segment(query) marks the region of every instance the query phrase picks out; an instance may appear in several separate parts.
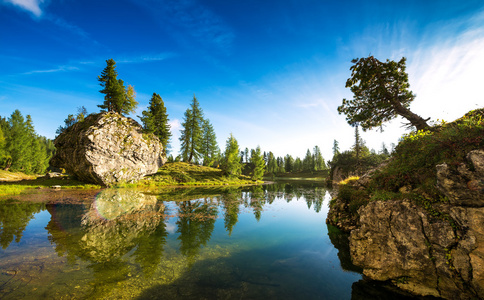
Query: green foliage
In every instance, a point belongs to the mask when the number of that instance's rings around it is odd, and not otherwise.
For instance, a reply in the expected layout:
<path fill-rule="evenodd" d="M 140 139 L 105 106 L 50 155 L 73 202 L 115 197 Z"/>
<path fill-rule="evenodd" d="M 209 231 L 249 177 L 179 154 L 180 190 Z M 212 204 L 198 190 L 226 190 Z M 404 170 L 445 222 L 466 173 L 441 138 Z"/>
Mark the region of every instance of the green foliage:
<path fill-rule="evenodd" d="M 260 147 L 258 146 L 256 149 L 251 151 L 251 153 L 250 162 L 252 166 L 251 177 L 254 180 L 258 180 L 262 179 L 263 176 L 265 171 L 265 163 L 262 156 Z"/>
<path fill-rule="evenodd" d="M 56 131 L 56 136 L 60 135 L 62 133 L 77 122 L 83 122 L 85 118 L 86 118 L 88 114 L 86 108 L 83 106 L 79 107 L 78 108 L 78 113 L 74 116 L 73 114 L 69 114 L 68 116 L 64 121 L 65 125 L 63 126 L 59 126 L 59 127 Z"/>
<path fill-rule="evenodd" d="M 203 161 L 203 166 L 216 166 L 219 164 L 220 156 L 220 150 L 217 143 L 216 136 L 214 129 L 212 125 L 208 119 L 204 119 L 202 126 L 202 132 L 201 147 L 200 149 Z"/>
<path fill-rule="evenodd" d="M 239 154 L 240 152 L 238 143 L 236 139 L 231 134 L 226 143 L 225 153 L 223 158 L 222 169 L 224 173 L 229 176 L 237 176 L 241 174 L 242 165 L 240 162 Z"/>
<path fill-rule="evenodd" d="M 364 130 L 370 129 L 376 127 L 381 129 L 384 122 L 390 121 L 399 115 L 410 121 L 411 125 L 415 126 L 419 131 L 428 127 L 426 121 L 419 116 L 411 112 L 408 108 L 410 104 L 416 96 L 409 90 L 408 75 L 405 71 L 406 67 L 406 58 L 404 57 L 398 62 L 392 61 L 387 59 L 386 62 L 381 62 L 372 56 L 366 58 L 352 59 L 351 76 L 346 83 L 346 88 L 350 88 L 354 95 L 354 98 L 349 100 L 343 99 L 342 105 L 338 107 L 338 112 L 346 115 L 347 122 L 351 125 L 359 123 Z"/>
<path fill-rule="evenodd" d="M 365 190 L 356 188 L 350 184 L 344 184 L 339 186 L 338 198 L 340 199 L 348 205 L 348 208 L 351 213 L 355 214 L 359 208 L 369 202 L 369 193 Z"/>
<path fill-rule="evenodd" d="M 194 95 L 190 108 L 186 110 L 182 127 L 180 139 L 181 145 L 180 144 L 182 158 L 184 162 L 193 162 L 197 163 L 201 156 L 202 141 L 202 137 L 203 131 L 202 131 L 204 120 L 203 116 L 203 112 L 197 99 Z"/>
<path fill-rule="evenodd" d="M 112 59 L 106 60 L 107 65 L 98 78 L 100 85 L 104 88 L 99 92 L 105 94 L 103 104 L 98 106 L 103 110 L 116 112 L 123 115 L 134 112 L 138 104 L 135 98 L 135 92 L 132 86 L 125 87 L 123 80 L 117 79 L 116 62 Z"/>
<path fill-rule="evenodd" d="M 168 147 L 170 138 L 172 135 L 170 131 L 170 126 L 168 122 L 169 121 L 167 112 L 162 99 L 159 94 L 153 93 L 152 97 L 150 100 L 148 108 L 142 112 L 142 116 L 140 118 L 143 124 L 144 129 L 151 133 L 155 134 L 160 140 L 163 146 L 163 150 L 166 154 Z"/>
<path fill-rule="evenodd" d="M 472 111 L 461 118 L 451 123 L 443 123 L 429 130 L 415 132 L 404 136 L 402 140 L 395 149 L 391 160 L 386 168 L 376 173 L 372 179 L 372 188 L 389 191 L 396 192 L 403 186 L 409 186 L 413 189 L 418 188 L 427 195 L 432 198 L 439 199 L 440 193 L 435 186 L 436 170 L 435 166 L 446 162 L 451 168 L 455 168 L 465 160 L 465 156 L 472 150 L 484 148 L 484 109 L 480 109 Z"/>
<path fill-rule="evenodd" d="M 28 114 L 25 120 L 19 110 L 15 110 L 7 121 L 3 117 L 0 126 L 3 137 L 0 141 L 0 167 L 6 170 L 19 171 L 29 174 L 39 174 L 45 172 L 48 166 L 48 162 L 53 152 L 53 146 L 52 142 L 44 137 L 38 136 L 35 131 L 31 117 Z"/>

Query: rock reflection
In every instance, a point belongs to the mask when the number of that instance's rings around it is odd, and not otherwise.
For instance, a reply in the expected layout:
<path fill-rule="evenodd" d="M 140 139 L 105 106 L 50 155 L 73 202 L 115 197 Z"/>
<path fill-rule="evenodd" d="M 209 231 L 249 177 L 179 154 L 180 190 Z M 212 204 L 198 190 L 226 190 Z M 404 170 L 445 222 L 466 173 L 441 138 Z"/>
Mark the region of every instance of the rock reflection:
<path fill-rule="evenodd" d="M 133 255 L 145 273 L 152 273 L 152 269 L 160 260 L 167 234 L 164 221 L 164 205 L 156 200 L 155 196 L 146 195 L 138 191 L 117 189 L 108 189 L 101 192 L 88 209 L 82 205 L 68 204 L 48 204 L 47 208 L 52 217 L 46 228 L 50 234 L 49 238 L 55 245 L 56 252 L 61 256 L 66 255 L 69 261 L 73 261 L 77 258 L 92 263 L 91 267 L 95 272 L 99 269 L 112 269 L 115 276 L 122 276 L 129 271 L 123 256 L 135 248 Z"/>

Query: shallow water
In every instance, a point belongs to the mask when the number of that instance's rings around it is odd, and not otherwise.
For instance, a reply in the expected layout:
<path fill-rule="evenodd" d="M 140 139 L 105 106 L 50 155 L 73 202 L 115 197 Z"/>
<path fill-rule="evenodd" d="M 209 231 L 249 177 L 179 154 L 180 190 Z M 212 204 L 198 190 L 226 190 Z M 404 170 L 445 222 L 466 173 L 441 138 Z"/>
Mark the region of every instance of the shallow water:
<path fill-rule="evenodd" d="M 349 299 L 358 291 L 352 291 L 352 285 L 361 279 L 361 275 L 348 259 L 347 237 L 333 228 L 328 228 L 325 222 L 330 196 L 325 188 L 314 183 L 308 184 L 281 184 L 220 190 L 208 189 L 189 189 L 150 191 L 107 189 L 91 197 L 68 191 L 42 202 L 6 201 L 0 207 L 0 246 L 0 299 L 74 299 L 97 298 L 120 299 L 178 299 Z M 29 195 L 30 200 L 37 196 Z"/>

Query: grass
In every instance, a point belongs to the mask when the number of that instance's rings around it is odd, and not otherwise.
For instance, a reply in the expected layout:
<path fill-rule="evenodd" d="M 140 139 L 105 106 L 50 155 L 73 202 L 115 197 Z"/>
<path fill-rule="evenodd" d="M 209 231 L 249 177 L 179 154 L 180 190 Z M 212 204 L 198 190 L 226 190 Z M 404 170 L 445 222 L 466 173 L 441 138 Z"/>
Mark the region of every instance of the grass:
<path fill-rule="evenodd" d="M 461 118 L 451 123 L 442 122 L 426 131 L 420 131 L 406 135 L 396 148 L 391 160 L 385 168 L 375 173 L 370 186 L 374 191 L 381 190 L 397 193 L 403 187 L 412 190 L 419 190 L 419 194 L 424 194 L 433 199 L 438 199 L 442 196 L 436 188 L 436 165 L 445 163 L 451 168 L 456 169 L 461 163 L 465 163 L 465 157 L 470 151 L 484 148 L 484 109 L 478 109 L 468 113 Z"/>
<path fill-rule="evenodd" d="M 175 190 L 167 188 L 182 187 L 206 187 L 247 185 L 260 184 L 264 181 L 253 181 L 247 176 L 229 177 L 223 176 L 222 171 L 219 169 L 180 162 L 175 163 L 168 163 L 158 170 L 156 174 L 148 176 L 136 183 L 130 184 L 119 184 L 114 187 L 151 188 L 163 187 L 168 189 L 165 192 L 170 193 Z M 15 195 L 33 189 L 49 188 L 56 185 L 60 185 L 62 189 L 100 189 L 101 185 L 87 184 L 73 179 L 69 176 L 65 175 L 55 178 L 50 178 L 31 176 L 20 173 L 14 173 L 1 170 L 0 176 L 3 180 L 0 184 L 0 196 Z M 183 195 L 190 192 L 189 188 L 172 193 Z"/>
<path fill-rule="evenodd" d="M 262 181 L 253 181 L 247 176 L 241 175 L 237 177 L 230 177 L 224 176 L 221 170 L 216 168 L 202 166 L 181 162 L 176 162 L 174 163 L 168 163 L 159 169 L 157 173 L 146 177 L 141 181 L 129 186 L 209 186 L 232 185 L 238 185 L 259 184 L 264 182 Z"/>
<path fill-rule="evenodd" d="M 423 207 L 433 216 L 446 219 L 450 219 L 434 209 L 432 203 L 449 201 L 436 187 L 436 165 L 446 163 L 451 169 L 456 170 L 459 165 L 466 164 L 466 156 L 471 150 L 484 149 L 484 108 L 468 112 L 462 118 L 450 123 L 443 122 L 424 131 L 415 132 L 404 136 L 397 146 L 388 163 L 384 168 L 376 171 L 371 178 L 368 187 L 364 189 L 353 187 L 351 183 L 354 179 L 348 180 L 347 184 L 339 183 L 338 198 L 347 203 L 350 211 L 354 214 L 360 206 L 371 201 L 379 201 L 408 199 Z"/>
<path fill-rule="evenodd" d="M 263 177 L 268 180 L 294 180 L 315 181 L 323 181 L 327 178 L 329 170 L 321 170 L 323 171 L 305 172 L 298 172 L 280 173 L 274 175 L 276 176 L 274 176 L 267 175 Z"/>
<path fill-rule="evenodd" d="M 13 173 L 16 175 L 12 176 L 6 175 L 13 179 L 9 181 L 4 181 L 0 182 L 0 196 L 11 195 L 16 195 L 30 189 L 36 189 L 49 188 L 53 186 L 60 185 L 64 189 L 99 189 L 102 187 L 100 185 L 88 184 L 75 180 L 70 177 L 66 175 L 62 175 L 61 177 L 53 178 L 38 177 L 29 175 L 26 175 L 22 173 Z M 6 178 L 2 176 L 4 176 L 7 171 L 0 171 L 1 178 Z"/>

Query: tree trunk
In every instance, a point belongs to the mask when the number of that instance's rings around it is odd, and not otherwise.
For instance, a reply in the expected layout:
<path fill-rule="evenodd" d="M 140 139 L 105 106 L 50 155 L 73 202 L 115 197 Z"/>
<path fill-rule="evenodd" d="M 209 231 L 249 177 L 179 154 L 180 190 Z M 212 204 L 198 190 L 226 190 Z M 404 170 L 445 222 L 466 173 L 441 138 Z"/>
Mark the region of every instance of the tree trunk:
<path fill-rule="evenodd" d="M 412 112 L 407 108 L 402 105 L 399 101 L 395 101 L 392 103 L 397 113 L 398 114 L 407 119 L 411 124 L 411 125 L 415 126 L 417 130 L 424 130 L 428 128 L 429 126 L 426 121 L 428 121 L 418 115 Z"/>

